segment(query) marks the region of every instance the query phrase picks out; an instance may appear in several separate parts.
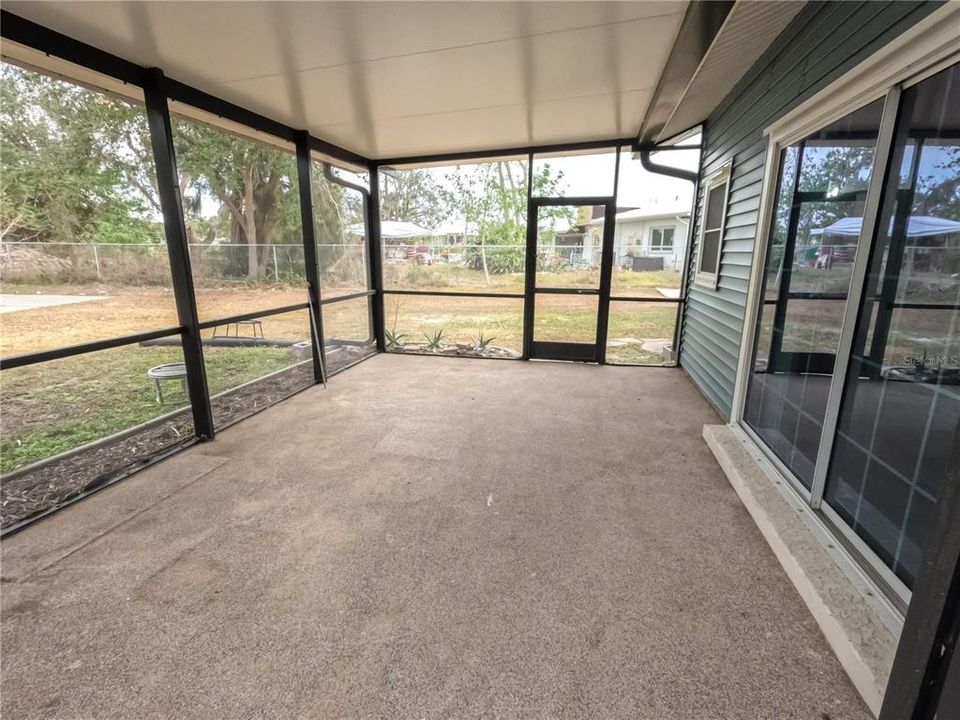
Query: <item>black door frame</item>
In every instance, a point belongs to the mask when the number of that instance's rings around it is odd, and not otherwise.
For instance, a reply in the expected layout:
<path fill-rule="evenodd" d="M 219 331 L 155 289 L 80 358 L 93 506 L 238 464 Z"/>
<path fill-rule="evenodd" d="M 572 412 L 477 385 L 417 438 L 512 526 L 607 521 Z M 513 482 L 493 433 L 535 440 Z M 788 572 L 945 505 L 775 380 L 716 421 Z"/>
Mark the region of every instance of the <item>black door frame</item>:
<path fill-rule="evenodd" d="M 615 229 L 616 201 L 615 196 L 578 196 L 574 197 L 550 197 L 530 198 L 528 203 L 526 249 L 524 308 L 524 333 L 523 358 L 603 363 L 605 359 L 606 338 L 608 325 Z M 604 218 L 599 285 L 598 289 L 536 287 L 538 218 L 540 207 L 560 207 L 564 206 L 604 206 Z M 534 317 L 537 294 L 598 295 L 597 335 L 594 344 L 567 342 L 546 342 L 534 340 Z"/>

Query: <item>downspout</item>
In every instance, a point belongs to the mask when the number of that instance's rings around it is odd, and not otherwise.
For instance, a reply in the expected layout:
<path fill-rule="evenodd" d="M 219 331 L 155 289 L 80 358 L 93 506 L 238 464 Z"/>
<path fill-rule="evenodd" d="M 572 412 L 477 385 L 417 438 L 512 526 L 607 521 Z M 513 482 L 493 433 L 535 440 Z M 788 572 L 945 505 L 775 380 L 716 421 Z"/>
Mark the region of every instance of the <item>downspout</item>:
<path fill-rule="evenodd" d="M 332 165 L 326 162 L 322 162 L 323 173 L 325 178 L 331 182 L 340 186 L 359 192 L 363 196 L 364 208 L 364 213 L 368 209 L 368 205 L 370 196 L 370 191 L 362 186 L 357 184 L 352 183 L 334 174 Z M 365 227 L 365 239 L 368 234 Z"/>
<path fill-rule="evenodd" d="M 680 336 L 686 309 L 686 301 L 690 275 L 689 268 L 690 256 L 693 240 L 693 230 L 696 213 L 699 184 L 699 173 L 692 171 L 660 165 L 650 160 L 650 155 L 656 148 L 641 149 L 636 145 L 634 151 L 638 151 L 642 167 L 649 172 L 669 176 L 688 181 L 693 184 L 692 203 L 690 218 L 687 224 L 687 234 L 683 265 L 683 275 L 673 338 L 673 349 L 678 367 L 680 364 Z M 681 149 L 698 149 L 702 152 L 702 142 L 700 147 L 690 146 Z"/>

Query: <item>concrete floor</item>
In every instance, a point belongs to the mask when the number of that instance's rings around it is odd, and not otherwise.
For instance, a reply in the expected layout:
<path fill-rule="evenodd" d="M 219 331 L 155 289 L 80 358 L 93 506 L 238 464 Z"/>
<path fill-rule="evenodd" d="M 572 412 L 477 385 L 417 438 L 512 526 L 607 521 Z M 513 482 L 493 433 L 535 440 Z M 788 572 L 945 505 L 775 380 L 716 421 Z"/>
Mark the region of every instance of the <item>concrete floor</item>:
<path fill-rule="evenodd" d="M 720 420 L 680 371 L 380 355 L 333 379 L 328 389 L 311 389 L 222 433 L 215 442 L 186 451 L 2 542 L 2 709 L 4 717 L 627 718 L 808 718 L 812 720 L 871 717 L 701 438 L 701 427 Z"/>

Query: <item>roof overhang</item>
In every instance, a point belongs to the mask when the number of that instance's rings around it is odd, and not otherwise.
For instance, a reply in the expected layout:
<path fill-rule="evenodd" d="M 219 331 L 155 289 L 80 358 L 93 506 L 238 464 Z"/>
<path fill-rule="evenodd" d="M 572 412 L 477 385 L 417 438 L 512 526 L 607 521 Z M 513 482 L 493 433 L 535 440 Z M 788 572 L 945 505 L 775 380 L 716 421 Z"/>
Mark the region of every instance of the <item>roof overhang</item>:
<path fill-rule="evenodd" d="M 802 0 L 784 0 L 777 2 L 758 0 L 737 0 L 736 2 L 702 3 L 692 4 L 688 10 L 655 95 L 649 106 L 639 137 L 641 144 L 659 143 L 679 135 L 703 122 L 775 40 L 806 3 Z"/>

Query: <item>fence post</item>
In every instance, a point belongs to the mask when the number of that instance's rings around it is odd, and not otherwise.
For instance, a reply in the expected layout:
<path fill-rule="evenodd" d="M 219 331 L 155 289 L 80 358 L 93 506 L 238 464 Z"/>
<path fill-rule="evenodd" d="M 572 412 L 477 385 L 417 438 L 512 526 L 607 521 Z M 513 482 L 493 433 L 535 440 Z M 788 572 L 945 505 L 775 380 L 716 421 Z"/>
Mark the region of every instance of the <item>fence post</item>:
<path fill-rule="evenodd" d="M 101 271 L 101 267 L 97 247 L 97 243 L 92 243 L 93 250 L 96 270 L 98 281 L 102 281 Z"/>
<path fill-rule="evenodd" d="M 155 161 L 159 196 L 163 218 L 166 243 L 171 267 L 172 282 L 181 331 L 184 361 L 196 435 L 202 439 L 214 439 L 214 427 L 203 357 L 201 338 L 182 203 L 180 194 L 172 134 L 172 128 L 165 90 L 165 79 L 161 70 L 154 68 L 145 71 L 144 90 L 151 144 Z"/>

